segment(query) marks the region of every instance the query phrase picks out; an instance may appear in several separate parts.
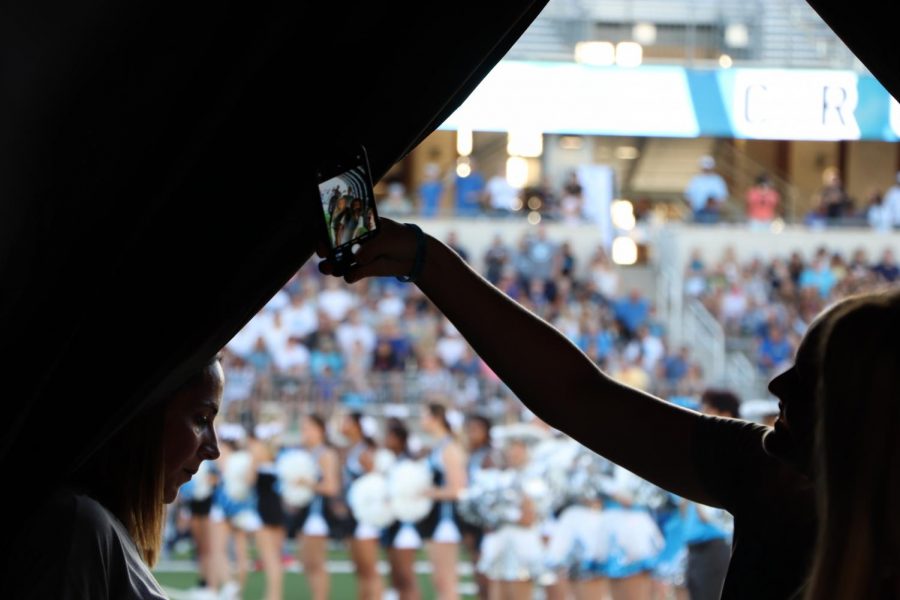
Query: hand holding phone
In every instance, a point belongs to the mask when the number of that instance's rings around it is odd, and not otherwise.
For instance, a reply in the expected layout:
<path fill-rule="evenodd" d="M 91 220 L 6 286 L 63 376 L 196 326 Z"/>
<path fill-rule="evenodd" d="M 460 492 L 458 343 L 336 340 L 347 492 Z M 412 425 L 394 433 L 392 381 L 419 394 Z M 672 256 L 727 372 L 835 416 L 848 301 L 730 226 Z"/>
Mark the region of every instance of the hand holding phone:
<path fill-rule="evenodd" d="M 370 169 L 364 147 L 360 146 L 351 154 L 321 165 L 317 171 L 317 180 L 324 224 L 323 235 L 329 252 L 328 259 L 334 263 L 334 275 L 341 275 L 355 264 L 354 246 L 378 233 L 378 220 Z"/>

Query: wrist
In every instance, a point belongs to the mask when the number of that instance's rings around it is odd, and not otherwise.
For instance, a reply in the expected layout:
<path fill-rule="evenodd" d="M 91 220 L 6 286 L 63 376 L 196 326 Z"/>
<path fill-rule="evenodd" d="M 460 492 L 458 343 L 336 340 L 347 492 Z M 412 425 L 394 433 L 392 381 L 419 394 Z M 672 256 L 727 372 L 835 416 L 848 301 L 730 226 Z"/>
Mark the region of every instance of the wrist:
<path fill-rule="evenodd" d="M 409 273 L 397 276 L 396 279 L 402 282 L 407 282 L 414 283 L 418 281 L 423 271 L 428 250 L 429 240 L 428 236 L 423 232 L 419 226 L 411 223 L 407 223 L 403 226 L 412 230 L 414 234 L 414 253 L 411 267 Z"/>

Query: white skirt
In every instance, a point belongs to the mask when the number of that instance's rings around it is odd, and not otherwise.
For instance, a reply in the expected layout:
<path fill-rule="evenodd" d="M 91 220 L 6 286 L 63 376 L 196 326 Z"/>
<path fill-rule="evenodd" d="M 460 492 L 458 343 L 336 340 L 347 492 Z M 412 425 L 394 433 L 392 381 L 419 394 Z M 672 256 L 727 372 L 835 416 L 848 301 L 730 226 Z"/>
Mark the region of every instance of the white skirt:
<path fill-rule="evenodd" d="M 354 538 L 361 540 L 378 539 L 380 536 L 380 530 L 373 526 L 358 521 L 354 533 Z"/>
<path fill-rule="evenodd" d="M 500 581 L 527 581 L 539 578 L 544 573 L 544 549 L 539 529 L 535 527 L 523 527 L 515 525 L 504 525 L 500 529 L 485 536 L 481 546 L 481 556 L 476 568 L 491 580 Z"/>
<path fill-rule="evenodd" d="M 664 539 L 658 527 L 650 515 L 644 511 L 623 509 L 611 509 L 605 512 L 607 517 L 610 537 L 607 552 L 617 553 L 619 559 L 625 564 L 630 564 L 650 560 L 658 556 L 664 546 Z M 601 560 L 606 560 L 610 557 L 606 555 Z"/>
<path fill-rule="evenodd" d="M 330 530 L 327 522 L 321 514 L 317 513 L 312 513 L 307 516 L 302 529 L 302 534 L 308 536 L 321 537 L 325 537 L 329 535 Z"/>
<path fill-rule="evenodd" d="M 209 517 L 211 521 L 217 523 L 226 521 L 236 528 L 246 532 L 254 532 L 259 530 L 263 525 L 262 521 L 257 512 L 251 509 L 241 510 L 230 518 L 226 517 L 225 511 L 219 506 L 215 505 L 211 507 Z"/>

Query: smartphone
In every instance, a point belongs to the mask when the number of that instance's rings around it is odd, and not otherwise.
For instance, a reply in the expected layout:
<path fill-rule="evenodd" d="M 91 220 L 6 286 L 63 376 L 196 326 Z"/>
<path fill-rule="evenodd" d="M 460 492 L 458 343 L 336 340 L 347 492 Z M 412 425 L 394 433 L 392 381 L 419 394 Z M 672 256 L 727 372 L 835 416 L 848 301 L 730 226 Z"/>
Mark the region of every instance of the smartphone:
<path fill-rule="evenodd" d="M 324 224 L 324 236 L 330 252 L 329 258 L 335 265 L 335 274 L 342 274 L 355 263 L 355 257 L 352 251 L 353 246 L 376 235 L 378 231 L 378 218 L 370 169 L 366 152 L 364 146 L 359 146 L 352 152 L 335 160 L 319 165 L 317 172 L 318 189 Z"/>

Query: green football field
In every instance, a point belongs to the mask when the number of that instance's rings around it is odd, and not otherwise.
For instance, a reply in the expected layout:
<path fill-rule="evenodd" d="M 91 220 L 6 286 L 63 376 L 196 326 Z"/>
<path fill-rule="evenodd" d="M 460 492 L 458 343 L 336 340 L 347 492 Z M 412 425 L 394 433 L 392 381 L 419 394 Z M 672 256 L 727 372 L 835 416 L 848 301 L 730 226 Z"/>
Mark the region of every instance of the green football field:
<path fill-rule="evenodd" d="M 189 600 L 188 590 L 198 585 L 198 575 L 195 564 L 190 558 L 189 553 L 179 553 L 161 561 L 154 573 L 158 581 L 175 600 Z M 356 579 L 352 572 L 352 564 L 346 551 L 342 548 L 332 548 L 328 554 L 329 571 L 331 575 L 331 588 L 330 597 L 337 600 L 356 598 Z M 302 573 L 298 573 L 295 565 L 286 569 L 284 585 L 284 599 L 304 599 L 309 597 Z M 420 592 L 423 600 L 431 599 L 435 597 L 429 574 L 430 568 L 424 552 L 419 552 L 416 563 L 416 571 L 418 575 Z M 465 552 L 460 552 L 460 593 L 463 598 L 473 597 L 475 589 L 471 574 L 471 565 Z M 246 600 L 259 600 L 263 598 L 265 579 L 261 570 L 249 574 L 242 597 Z M 379 568 L 383 574 L 384 589 L 388 590 L 387 564 L 382 560 Z M 256 557 L 255 551 L 250 549 L 251 564 Z"/>
<path fill-rule="evenodd" d="M 187 590 L 196 585 L 197 581 L 197 573 L 183 572 L 154 572 L 158 580 L 167 590 Z M 356 598 L 356 579 L 352 574 L 342 573 L 333 573 L 331 577 L 331 590 L 330 597 L 339 600 Z M 309 597 L 306 587 L 300 573 L 285 573 L 284 597 L 291 599 L 301 599 Z M 244 600 L 259 600 L 263 598 L 264 586 L 264 577 L 262 573 L 254 572 L 249 575 L 246 587 L 243 593 Z M 428 574 L 419 574 L 419 581 L 423 600 L 434 598 Z"/>

